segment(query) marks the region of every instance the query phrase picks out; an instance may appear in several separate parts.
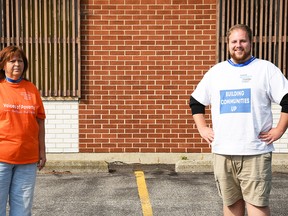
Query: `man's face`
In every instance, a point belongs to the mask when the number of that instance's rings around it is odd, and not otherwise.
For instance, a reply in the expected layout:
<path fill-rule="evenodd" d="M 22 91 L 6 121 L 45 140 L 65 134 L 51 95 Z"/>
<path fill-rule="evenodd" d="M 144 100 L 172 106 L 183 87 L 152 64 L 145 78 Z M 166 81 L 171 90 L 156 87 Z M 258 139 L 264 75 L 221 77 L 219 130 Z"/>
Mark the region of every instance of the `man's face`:
<path fill-rule="evenodd" d="M 241 29 L 236 29 L 232 31 L 229 37 L 229 45 L 228 43 L 229 52 L 233 62 L 239 64 L 239 63 L 243 63 L 248 60 L 251 56 L 251 43 L 247 34 L 246 31 L 245 31 Z"/>

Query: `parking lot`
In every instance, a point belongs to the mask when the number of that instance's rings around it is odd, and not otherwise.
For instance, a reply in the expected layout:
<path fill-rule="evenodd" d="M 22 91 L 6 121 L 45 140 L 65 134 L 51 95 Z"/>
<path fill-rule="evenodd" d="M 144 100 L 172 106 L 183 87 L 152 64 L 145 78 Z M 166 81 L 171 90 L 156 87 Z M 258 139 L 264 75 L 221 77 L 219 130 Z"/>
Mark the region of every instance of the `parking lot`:
<path fill-rule="evenodd" d="M 38 175 L 33 211 L 33 215 L 38 216 L 131 216 L 152 215 L 143 212 L 143 201 L 141 204 L 135 171 L 144 171 L 146 186 L 149 196 L 149 202 L 154 216 L 215 216 L 222 215 L 222 202 L 217 192 L 212 173 L 175 173 L 173 165 L 153 165 L 149 166 L 135 165 L 122 165 L 110 167 L 110 173 L 88 173 L 52 172 Z M 279 216 L 287 215 L 288 209 L 287 201 L 288 199 L 288 174 L 282 173 L 274 173 L 273 180 L 273 188 L 271 194 L 271 207 L 272 215 Z"/>

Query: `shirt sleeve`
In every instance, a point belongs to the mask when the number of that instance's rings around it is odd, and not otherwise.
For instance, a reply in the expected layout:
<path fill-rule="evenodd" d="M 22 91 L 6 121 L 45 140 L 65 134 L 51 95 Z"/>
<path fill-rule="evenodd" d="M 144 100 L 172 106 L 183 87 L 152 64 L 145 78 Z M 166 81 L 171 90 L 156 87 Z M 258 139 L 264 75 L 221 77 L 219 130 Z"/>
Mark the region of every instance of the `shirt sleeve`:
<path fill-rule="evenodd" d="M 280 103 L 281 108 L 282 106 L 281 112 L 288 113 L 288 92 L 282 99 Z"/>
<path fill-rule="evenodd" d="M 46 117 L 45 110 L 40 94 L 38 90 L 36 90 L 37 92 L 36 91 L 37 103 L 37 113 L 36 117 L 40 119 L 45 119 Z"/>
<path fill-rule="evenodd" d="M 190 100 L 189 107 L 190 105 L 192 115 L 197 114 L 205 114 L 205 106 L 197 101 L 196 99 L 191 96 L 190 95 Z"/>
<path fill-rule="evenodd" d="M 211 100 L 209 84 L 210 81 L 209 76 L 209 70 L 204 76 L 200 82 L 198 84 L 195 90 L 194 91 L 191 95 L 193 98 L 203 105 L 206 106 L 210 105 L 211 101 L 209 100 Z"/>
<path fill-rule="evenodd" d="M 272 101 L 278 104 L 280 104 L 281 101 L 285 96 L 288 92 L 288 83 L 287 79 L 280 70 L 279 68 L 274 65 L 272 65 L 270 69 L 272 72 L 270 77 L 269 78 L 270 97 Z M 285 100 L 284 101 L 285 103 Z"/>

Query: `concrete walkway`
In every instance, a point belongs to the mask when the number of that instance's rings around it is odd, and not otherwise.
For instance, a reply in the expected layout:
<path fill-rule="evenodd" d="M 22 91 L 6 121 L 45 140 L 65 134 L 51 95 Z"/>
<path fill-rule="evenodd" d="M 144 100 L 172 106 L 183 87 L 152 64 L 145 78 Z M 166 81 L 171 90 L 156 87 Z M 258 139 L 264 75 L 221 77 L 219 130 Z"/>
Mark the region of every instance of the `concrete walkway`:
<path fill-rule="evenodd" d="M 90 173 L 88 172 L 98 173 L 105 172 L 109 172 L 109 164 L 113 163 L 126 164 L 168 164 L 175 165 L 175 171 L 180 173 L 199 172 L 213 172 L 213 154 L 189 154 L 186 156 L 183 154 L 140 154 L 134 153 L 124 154 L 118 153 L 120 154 L 101 153 L 103 154 L 83 153 L 75 153 L 71 154 L 67 153 L 68 154 L 47 154 L 47 163 L 45 168 L 42 172 L 50 172 L 54 171 L 61 172 L 77 172 L 75 173 L 83 172 Z M 282 154 L 274 153 L 272 159 L 273 172 L 279 172 L 288 173 L 288 154 Z"/>

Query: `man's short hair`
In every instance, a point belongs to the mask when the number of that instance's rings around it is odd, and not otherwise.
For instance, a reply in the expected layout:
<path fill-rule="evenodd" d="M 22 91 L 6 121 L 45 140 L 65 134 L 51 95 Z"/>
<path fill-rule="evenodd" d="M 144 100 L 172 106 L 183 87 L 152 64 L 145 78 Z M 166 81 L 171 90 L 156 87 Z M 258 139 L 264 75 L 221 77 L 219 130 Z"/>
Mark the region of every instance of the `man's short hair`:
<path fill-rule="evenodd" d="M 246 31 L 247 34 L 250 41 L 251 43 L 252 41 L 252 31 L 249 26 L 242 24 L 238 24 L 233 26 L 227 31 L 227 42 L 229 42 L 229 38 L 233 30 L 234 31 L 236 29 L 241 29 L 245 31 Z"/>

